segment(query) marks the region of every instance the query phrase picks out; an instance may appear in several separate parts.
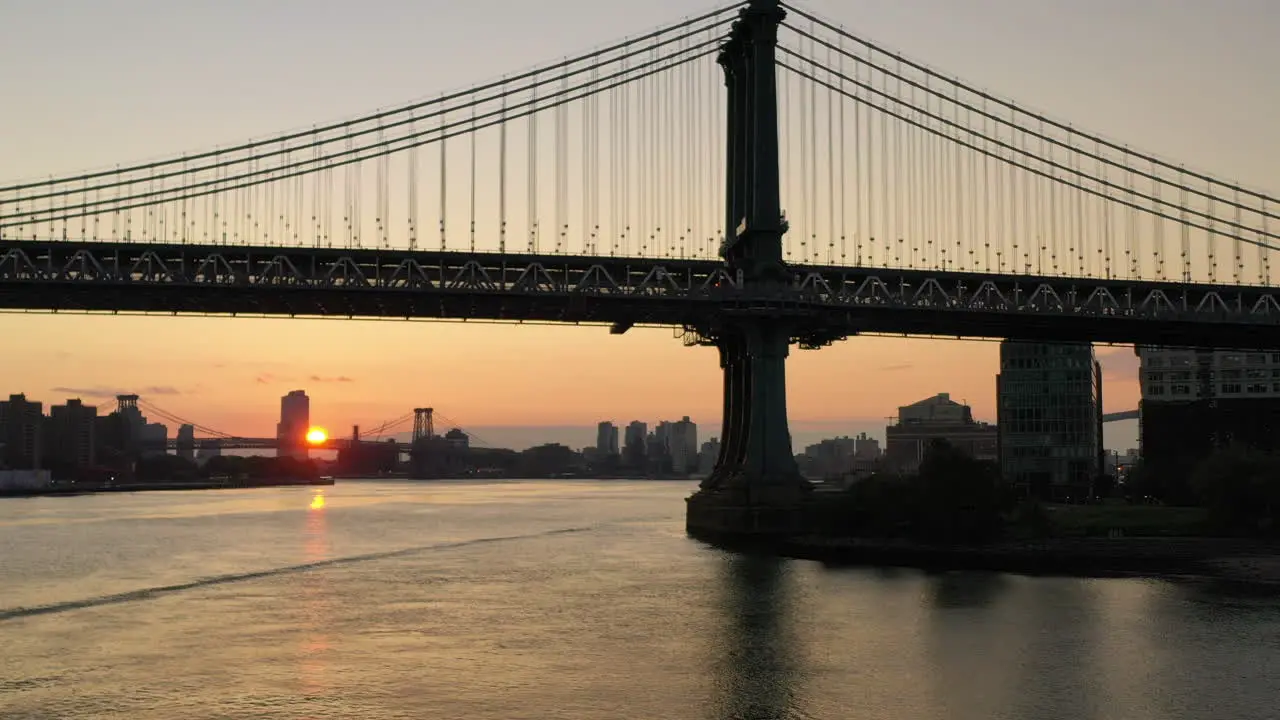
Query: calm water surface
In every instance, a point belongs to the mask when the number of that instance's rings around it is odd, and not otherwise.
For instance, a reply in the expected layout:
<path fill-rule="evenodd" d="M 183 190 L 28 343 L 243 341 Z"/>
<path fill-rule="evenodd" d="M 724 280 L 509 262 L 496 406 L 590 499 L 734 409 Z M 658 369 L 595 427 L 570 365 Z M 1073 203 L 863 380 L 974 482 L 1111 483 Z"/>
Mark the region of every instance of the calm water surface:
<path fill-rule="evenodd" d="M 809 562 L 746 560 L 704 548 L 682 534 L 684 483 L 444 483 L 346 482 L 335 487 L 121 495 L 0 501 L 0 718 L 394 718 L 877 719 L 1276 720 L 1280 712 L 1280 599 L 1207 585 L 1147 580 L 1034 579 L 990 574 L 929 575 L 907 570 L 830 570 Z"/>

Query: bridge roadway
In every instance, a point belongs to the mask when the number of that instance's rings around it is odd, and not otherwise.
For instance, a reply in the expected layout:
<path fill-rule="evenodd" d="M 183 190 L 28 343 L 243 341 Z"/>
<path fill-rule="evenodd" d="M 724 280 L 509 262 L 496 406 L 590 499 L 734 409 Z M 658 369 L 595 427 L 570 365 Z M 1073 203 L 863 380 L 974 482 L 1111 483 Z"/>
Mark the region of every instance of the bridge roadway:
<path fill-rule="evenodd" d="M 194 442 L 194 449 L 250 450 L 259 449 L 274 449 L 279 445 L 276 438 L 197 438 Z M 345 438 L 329 438 L 326 442 L 318 444 L 309 444 L 307 449 L 321 451 L 338 451 L 350 447 L 351 441 Z M 1133 410 L 1106 414 L 1102 416 L 1103 423 L 1139 419 L 1139 410 Z M 166 450 L 179 450 L 178 440 L 170 438 L 165 442 Z M 412 448 L 411 443 L 398 442 L 397 446 L 401 453 L 409 453 Z M 364 445 L 380 446 L 385 445 L 387 441 L 371 440 L 361 440 Z"/>
<path fill-rule="evenodd" d="M 945 336 L 1154 344 L 1205 347 L 1280 349 L 1280 289 L 1260 287 L 1008 275 L 942 271 L 794 265 L 791 284 L 769 290 L 747 289 L 717 261 L 668 258 L 605 257 L 369 249 L 224 246 L 127 242 L 0 240 L 0 310 L 138 312 L 171 314 L 483 320 L 613 324 L 618 332 L 634 325 L 676 326 L 711 332 L 729 316 L 788 317 L 800 328 L 795 337 L 842 339 L 862 332 Z"/>
<path fill-rule="evenodd" d="M 275 438 L 240 438 L 196 438 L 190 447 L 198 450 L 209 449 L 232 450 L 264 450 L 277 448 L 279 441 Z M 346 438 L 330 438 L 324 442 L 316 444 L 307 443 L 307 450 L 324 451 L 337 451 L 346 449 L 351 446 L 351 440 Z M 165 448 L 170 451 L 181 449 L 177 439 L 170 438 L 165 441 Z M 376 440 L 360 440 L 361 445 L 374 446 L 384 446 L 388 442 Z M 398 442 L 397 447 L 403 453 L 408 453 L 412 447 L 410 443 Z M 154 447 L 159 446 L 158 441 Z"/>

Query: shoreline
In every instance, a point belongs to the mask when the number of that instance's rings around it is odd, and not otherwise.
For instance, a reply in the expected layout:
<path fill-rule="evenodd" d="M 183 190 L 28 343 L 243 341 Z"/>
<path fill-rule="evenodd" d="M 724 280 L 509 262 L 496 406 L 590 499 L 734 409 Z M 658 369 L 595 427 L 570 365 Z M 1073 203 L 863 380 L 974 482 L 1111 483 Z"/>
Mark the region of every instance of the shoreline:
<path fill-rule="evenodd" d="M 945 546 L 905 541 L 815 537 L 810 536 L 767 542 L 714 542 L 710 544 L 732 551 L 761 553 L 788 558 L 815 561 L 831 567 L 898 567 L 940 572 L 961 570 L 1005 573 L 1032 576 L 1085 577 L 1176 577 L 1206 579 L 1280 589 L 1280 544 L 1248 540 L 1213 538 L 1178 538 L 1050 539 L 1042 541 L 1002 542 L 979 546 Z"/>
<path fill-rule="evenodd" d="M 0 490 L 0 500 L 51 497 L 71 497 L 101 494 L 141 492 L 231 490 L 289 487 L 330 486 L 335 484 L 332 479 L 320 480 L 304 480 L 278 479 L 271 480 L 239 482 L 229 481 L 207 481 L 183 483 L 145 483 L 105 486 L 106 487 L 64 487 L 23 490 Z"/>

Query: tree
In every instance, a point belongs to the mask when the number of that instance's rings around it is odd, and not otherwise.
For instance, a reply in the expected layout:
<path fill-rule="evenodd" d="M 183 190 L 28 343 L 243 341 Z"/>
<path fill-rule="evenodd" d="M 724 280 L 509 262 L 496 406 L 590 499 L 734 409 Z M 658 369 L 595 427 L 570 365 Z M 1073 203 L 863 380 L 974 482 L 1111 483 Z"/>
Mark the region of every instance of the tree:
<path fill-rule="evenodd" d="M 977 460 L 944 441 L 935 441 L 927 451 L 917 476 L 918 502 L 915 530 L 918 537 L 935 542 L 952 542 L 971 543 L 988 541 L 998 536 L 1003 527 L 1002 514 L 1007 497 L 1002 488 L 997 468 L 991 463 Z"/>
<path fill-rule="evenodd" d="M 1191 487 L 1199 496 L 1209 512 L 1210 523 L 1217 529 L 1232 534 L 1273 534 L 1276 530 L 1280 512 L 1280 459 L 1242 447 L 1232 447 L 1216 453 L 1205 459 L 1191 475 Z"/>

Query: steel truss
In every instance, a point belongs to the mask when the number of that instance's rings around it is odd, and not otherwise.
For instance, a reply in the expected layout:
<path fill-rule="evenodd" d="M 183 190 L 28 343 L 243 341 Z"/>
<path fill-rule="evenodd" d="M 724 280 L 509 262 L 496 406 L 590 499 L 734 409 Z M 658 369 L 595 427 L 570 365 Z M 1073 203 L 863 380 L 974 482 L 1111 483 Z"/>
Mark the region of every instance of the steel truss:
<path fill-rule="evenodd" d="M 1122 342 L 1209 347 L 1280 348 L 1280 291 L 1274 288 L 848 267 L 791 266 L 791 280 L 765 289 L 746 283 L 718 261 L 542 255 L 510 255 L 359 249 L 179 245 L 58 241 L 0 241 L 0 308 L 14 310 L 484 320 L 662 325 L 686 328 L 688 342 L 711 342 L 728 320 L 747 317 L 786 318 L 795 329 L 793 341 L 814 348 L 862 332 L 1071 341 Z"/>

